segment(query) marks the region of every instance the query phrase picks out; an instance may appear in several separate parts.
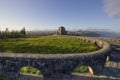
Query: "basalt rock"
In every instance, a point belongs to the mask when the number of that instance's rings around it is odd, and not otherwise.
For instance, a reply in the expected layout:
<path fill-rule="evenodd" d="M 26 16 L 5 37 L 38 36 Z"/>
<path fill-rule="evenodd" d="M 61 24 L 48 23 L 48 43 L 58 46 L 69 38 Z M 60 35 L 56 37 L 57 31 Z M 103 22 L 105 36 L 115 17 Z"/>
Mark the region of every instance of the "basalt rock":
<path fill-rule="evenodd" d="M 15 74 L 15 75 L 19 74 L 20 69 L 25 66 L 31 66 L 36 68 L 40 70 L 42 74 L 45 78 L 59 78 L 71 75 L 74 69 L 80 66 L 89 66 L 90 73 L 92 74 L 96 74 L 100 72 L 104 69 L 104 67 L 106 60 L 107 56 L 111 55 L 110 54 L 110 50 L 111 50 L 110 46 L 107 42 L 100 40 L 92 38 L 82 37 L 74 37 L 94 44 L 95 44 L 101 47 L 101 49 L 97 51 L 88 53 L 83 53 L 65 54 L 33 54 L 29 54 L 7 53 L 0 53 L 0 68 L 1 74 Z"/>

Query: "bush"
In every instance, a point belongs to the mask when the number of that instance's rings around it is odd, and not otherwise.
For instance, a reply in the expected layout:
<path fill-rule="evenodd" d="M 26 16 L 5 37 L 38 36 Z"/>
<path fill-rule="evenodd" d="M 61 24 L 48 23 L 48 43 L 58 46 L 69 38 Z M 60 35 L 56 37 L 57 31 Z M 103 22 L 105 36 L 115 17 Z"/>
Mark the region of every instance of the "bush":
<path fill-rule="evenodd" d="M 86 72 L 88 71 L 88 67 L 86 66 L 79 66 L 81 67 L 77 67 L 76 70 L 75 68 L 73 72 L 83 72 L 81 73 Z"/>
<path fill-rule="evenodd" d="M 27 67 L 23 67 L 20 71 L 20 73 L 26 73 L 39 75 L 41 74 L 40 70 L 39 70 L 36 68 L 29 66 L 25 66 Z"/>

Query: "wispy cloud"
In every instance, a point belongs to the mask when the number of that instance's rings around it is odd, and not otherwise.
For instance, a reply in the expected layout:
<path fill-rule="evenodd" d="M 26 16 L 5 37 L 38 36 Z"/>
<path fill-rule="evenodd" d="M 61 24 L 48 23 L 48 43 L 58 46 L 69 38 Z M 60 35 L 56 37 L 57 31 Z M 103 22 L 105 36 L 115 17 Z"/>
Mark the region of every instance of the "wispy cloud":
<path fill-rule="evenodd" d="M 120 0 L 105 0 L 104 4 L 104 8 L 109 17 L 114 18 L 120 18 Z"/>

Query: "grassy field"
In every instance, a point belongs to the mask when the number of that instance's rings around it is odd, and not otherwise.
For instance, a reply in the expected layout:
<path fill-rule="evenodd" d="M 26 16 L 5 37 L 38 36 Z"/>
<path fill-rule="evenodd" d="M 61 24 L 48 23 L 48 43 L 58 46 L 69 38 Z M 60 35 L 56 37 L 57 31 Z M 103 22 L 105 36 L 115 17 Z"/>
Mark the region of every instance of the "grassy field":
<path fill-rule="evenodd" d="M 67 37 L 69 36 L 42 36 L 44 37 L 30 38 L 18 38 L 14 39 L 0 40 L 0 52 L 18 53 L 30 53 L 47 54 L 55 54 L 62 53 L 60 54 L 75 53 L 83 53 L 90 52 L 100 49 L 98 46 L 94 45 L 94 44 L 79 40 L 75 38 Z M 28 66 L 29 67 L 24 67 L 19 71 L 22 73 L 26 73 L 40 75 L 41 73 L 38 69 Z M 82 66 L 77 68 L 72 72 L 84 72 L 88 71 L 88 67 L 86 66 Z M 0 78 L 2 78 L 1 76 Z"/>
<path fill-rule="evenodd" d="M 78 39 L 65 36 L 42 36 L 44 37 L 30 38 L 18 38 L 14 39 L 0 40 L 0 52 L 18 53 L 32 53 L 47 54 L 52 54 L 63 53 L 61 54 L 68 53 L 78 53 L 91 52 L 99 49 L 99 47 L 91 43 L 86 42 L 79 40 Z"/>

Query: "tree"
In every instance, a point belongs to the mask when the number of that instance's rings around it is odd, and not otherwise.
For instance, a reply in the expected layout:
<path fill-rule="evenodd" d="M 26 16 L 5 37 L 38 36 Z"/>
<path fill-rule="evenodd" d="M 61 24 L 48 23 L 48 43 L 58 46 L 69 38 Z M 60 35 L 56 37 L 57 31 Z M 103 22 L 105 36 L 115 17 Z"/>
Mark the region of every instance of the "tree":
<path fill-rule="evenodd" d="M 9 34 L 9 29 L 7 27 L 5 30 L 5 34 Z"/>
<path fill-rule="evenodd" d="M 25 37 L 26 33 L 25 28 L 24 26 L 22 30 L 21 31 L 21 35 L 22 33 Z"/>
<path fill-rule="evenodd" d="M 9 31 L 9 29 L 7 28 L 3 31 L 0 30 L 0 39 L 4 39 L 15 38 L 25 37 L 26 35 L 25 28 L 24 28 L 20 31 L 16 31 L 18 30 L 14 31 L 16 30 Z"/>
<path fill-rule="evenodd" d="M 2 31 L 0 29 L 0 40 L 2 37 Z"/>

